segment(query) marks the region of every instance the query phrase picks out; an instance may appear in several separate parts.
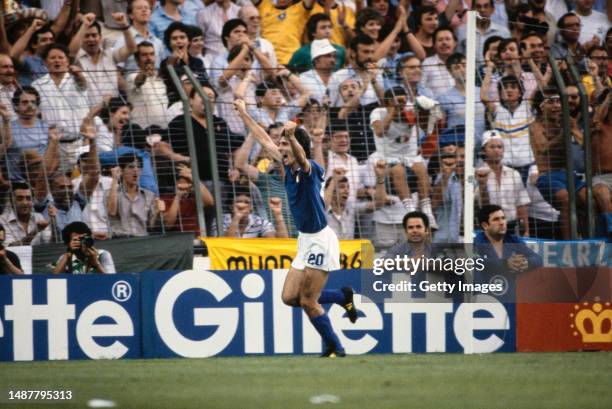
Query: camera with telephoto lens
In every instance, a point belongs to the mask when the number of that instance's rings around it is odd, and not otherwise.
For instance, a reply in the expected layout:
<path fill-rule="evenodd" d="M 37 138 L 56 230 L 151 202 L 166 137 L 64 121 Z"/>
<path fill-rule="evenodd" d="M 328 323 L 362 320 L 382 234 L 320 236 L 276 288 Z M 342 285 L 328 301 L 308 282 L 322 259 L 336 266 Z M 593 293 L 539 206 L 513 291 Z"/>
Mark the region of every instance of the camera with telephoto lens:
<path fill-rule="evenodd" d="M 93 247 L 94 243 L 94 239 L 90 236 L 88 235 L 86 235 L 80 238 L 80 242 L 81 246 L 88 248 L 89 248 Z"/>

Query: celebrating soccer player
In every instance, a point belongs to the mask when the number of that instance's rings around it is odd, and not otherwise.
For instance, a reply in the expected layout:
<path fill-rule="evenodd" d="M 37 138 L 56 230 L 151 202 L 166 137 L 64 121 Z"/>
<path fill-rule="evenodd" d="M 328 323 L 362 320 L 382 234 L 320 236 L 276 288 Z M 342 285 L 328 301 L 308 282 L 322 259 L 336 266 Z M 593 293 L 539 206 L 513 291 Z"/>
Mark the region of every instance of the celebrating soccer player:
<path fill-rule="evenodd" d="M 345 351 L 332 327 L 329 317 L 321 304 L 336 303 L 344 307 L 351 322 L 355 322 L 358 316 L 353 303 L 353 290 L 347 287 L 333 290 L 323 290 L 330 271 L 339 270 L 339 243 L 336 235 L 327 224 L 322 189 L 324 169 L 313 160 L 309 160 L 310 152 L 310 140 L 307 133 L 292 122 L 287 122 L 284 126 L 283 134 L 277 145 L 264 130 L 248 115 L 244 100 L 236 99 L 234 105 L 236 110 L 254 137 L 275 159 L 283 164 L 285 186 L 292 214 L 299 232 L 298 239 L 298 250 L 285 281 L 282 296 L 283 302 L 289 306 L 301 306 L 327 346 L 323 357 L 345 357 Z"/>

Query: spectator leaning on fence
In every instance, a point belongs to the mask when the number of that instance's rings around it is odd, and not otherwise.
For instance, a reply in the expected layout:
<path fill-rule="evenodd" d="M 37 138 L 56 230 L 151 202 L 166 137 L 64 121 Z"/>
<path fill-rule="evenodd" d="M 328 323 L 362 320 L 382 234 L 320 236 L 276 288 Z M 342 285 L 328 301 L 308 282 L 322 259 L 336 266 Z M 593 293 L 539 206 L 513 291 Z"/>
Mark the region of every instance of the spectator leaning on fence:
<path fill-rule="evenodd" d="M 112 184 L 105 198 L 106 207 L 110 220 L 113 237 L 147 236 L 148 232 L 157 226 L 160 221 L 160 213 L 165 212 L 165 203 L 155 196 L 153 192 L 139 187 L 139 181 L 142 170 L 142 160 L 131 152 L 118 157 L 118 164 L 120 169 L 113 168 Z"/>
<path fill-rule="evenodd" d="M 78 274 L 97 273 L 112 274 L 116 273 L 113 259 L 111 253 L 105 250 L 100 250 L 94 247 L 94 241 L 91 230 L 85 223 L 77 221 L 69 224 L 62 231 L 62 237 L 63 241 L 67 246 L 66 252 L 60 257 L 54 265 L 52 271 L 55 275 L 59 273 Z"/>

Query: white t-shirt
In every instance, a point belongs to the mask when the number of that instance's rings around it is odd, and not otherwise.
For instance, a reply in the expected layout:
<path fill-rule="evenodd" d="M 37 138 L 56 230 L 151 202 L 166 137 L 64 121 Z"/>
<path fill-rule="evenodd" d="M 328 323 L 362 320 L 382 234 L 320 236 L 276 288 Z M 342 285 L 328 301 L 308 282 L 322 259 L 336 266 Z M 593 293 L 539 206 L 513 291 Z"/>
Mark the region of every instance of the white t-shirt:
<path fill-rule="evenodd" d="M 414 126 L 401 122 L 392 121 L 389 126 L 382 136 L 375 136 L 376 153 L 383 155 L 384 159 L 390 164 L 399 162 L 404 163 L 407 158 L 413 158 L 418 156 L 418 145 L 417 143 L 418 135 Z M 384 120 L 387 115 L 387 108 L 375 108 L 370 115 L 370 125 L 372 129 L 375 122 Z"/>
<path fill-rule="evenodd" d="M 582 25 L 579 39 L 579 43 L 583 44 L 591 40 L 595 36 L 599 37 L 602 45 L 605 41 L 605 35 L 610 26 L 610 23 L 606 15 L 593 9 L 589 16 L 582 16 L 576 13 L 580 20 Z"/>

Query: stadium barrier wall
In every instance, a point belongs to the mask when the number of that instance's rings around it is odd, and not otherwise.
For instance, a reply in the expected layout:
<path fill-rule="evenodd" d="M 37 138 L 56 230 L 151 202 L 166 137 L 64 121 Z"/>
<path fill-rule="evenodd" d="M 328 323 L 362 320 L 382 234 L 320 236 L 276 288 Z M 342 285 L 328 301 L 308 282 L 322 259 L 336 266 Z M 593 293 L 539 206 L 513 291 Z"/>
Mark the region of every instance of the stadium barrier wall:
<path fill-rule="evenodd" d="M 96 359 L 229 356 L 320 353 L 322 349 L 320 338 L 301 310 L 284 306 L 280 296 L 287 269 L 211 271 L 197 267 L 193 270 L 107 275 L 62 275 L 0 276 L 0 361 L 19 361 L 65 359 Z M 517 282 L 517 295 L 539 288 L 552 288 L 576 296 L 576 302 L 553 303 L 502 304 L 492 299 L 485 303 L 388 303 L 356 302 L 365 315 L 354 325 L 343 317 L 344 309 L 335 305 L 329 308 L 330 318 L 349 354 L 379 353 L 442 352 L 475 353 L 525 351 L 612 350 L 612 308 L 609 302 L 583 301 L 601 295 L 608 301 L 612 292 L 609 280 L 599 285 L 589 263 L 610 263 L 609 248 L 598 242 L 531 242 L 532 246 L 543 256 L 544 268 L 522 276 Z M 362 269 L 336 271 L 330 275 L 329 287 L 352 285 L 359 293 Z M 584 291 L 576 283 L 588 276 L 591 287 L 607 292 Z M 600 270 L 609 275 L 610 267 Z"/>
<path fill-rule="evenodd" d="M 322 349 L 320 338 L 302 311 L 283 305 L 280 295 L 287 270 L 265 270 L 248 272 L 188 270 L 177 273 L 169 272 L 84 276 L 0 276 L 0 361 L 20 361 L 66 359 L 97 359 L 228 356 L 320 353 Z M 514 306 L 493 302 L 478 304 L 415 303 L 411 304 L 391 303 L 381 304 L 359 303 L 365 315 L 353 325 L 343 317 L 344 310 L 335 304 L 329 310 L 331 320 L 349 354 L 431 352 L 489 353 L 515 351 L 515 319 Z M 359 289 L 360 270 L 342 270 L 330 275 L 330 286 L 352 285 Z"/>

